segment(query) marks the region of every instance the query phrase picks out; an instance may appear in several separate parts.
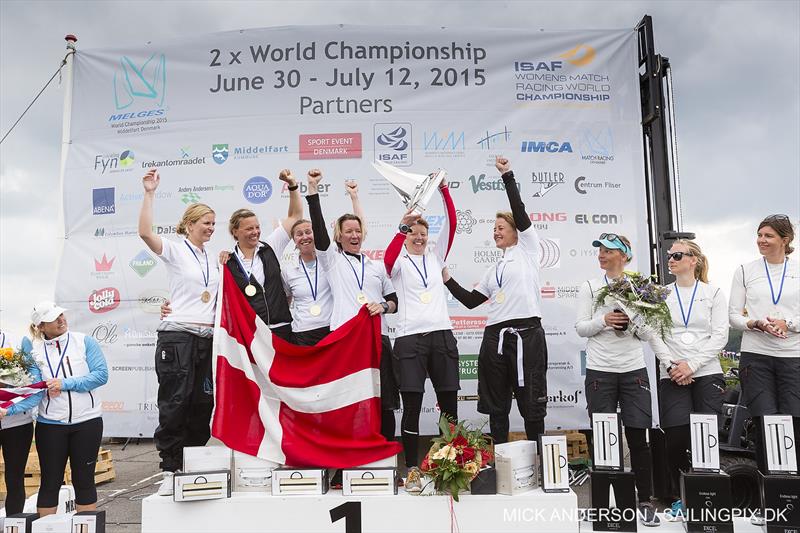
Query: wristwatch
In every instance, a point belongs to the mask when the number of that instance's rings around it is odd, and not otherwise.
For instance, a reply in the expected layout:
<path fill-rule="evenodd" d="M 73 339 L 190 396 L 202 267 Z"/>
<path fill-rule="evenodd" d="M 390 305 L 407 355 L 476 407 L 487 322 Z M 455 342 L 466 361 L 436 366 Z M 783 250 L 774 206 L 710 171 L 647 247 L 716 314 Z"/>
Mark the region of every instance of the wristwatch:
<path fill-rule="evenodd" d="M 400 233 L 407 234 L 412 230 L 410 226 L 404 223 L 401 223 L 398 228 Z"/>
<path fill-rule="evenodd" d="M 386 301 L 384 301 L 382 302 L 381 303 L 382 308 L 383 306 L 384 314 L 388 313 L 390 308 L 388 303 Z"/>

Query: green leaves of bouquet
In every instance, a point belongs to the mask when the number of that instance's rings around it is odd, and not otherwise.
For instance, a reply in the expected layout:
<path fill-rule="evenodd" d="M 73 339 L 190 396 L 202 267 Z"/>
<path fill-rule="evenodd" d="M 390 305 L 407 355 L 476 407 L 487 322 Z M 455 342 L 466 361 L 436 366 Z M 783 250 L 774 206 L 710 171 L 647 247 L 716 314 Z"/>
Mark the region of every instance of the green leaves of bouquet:
<path fill-rule="evenodd" d="M 432 439 L 432 446 L 424 458 L 420 467 L 423 473 L 432 480 L 437 491 L 450 493 L 455 501 L 459 501 L 458 495 L 460 491 L 469 491 L 470 482 L 477 476 L 480 469 L 486 466 L 493 458 L 490 441 L 482 432 L 482 428 L 469 427 L 464 421 L 453 423 L 442 415 L 439 425 L 442 436 Z"/>

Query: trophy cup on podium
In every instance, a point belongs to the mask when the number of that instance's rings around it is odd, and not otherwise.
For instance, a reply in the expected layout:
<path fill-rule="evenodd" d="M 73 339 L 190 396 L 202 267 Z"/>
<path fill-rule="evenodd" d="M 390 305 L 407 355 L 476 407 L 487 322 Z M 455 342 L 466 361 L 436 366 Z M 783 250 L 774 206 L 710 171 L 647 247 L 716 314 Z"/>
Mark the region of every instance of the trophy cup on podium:
<path fill-rule="evenodd" d="M 428 203 L 441 182 L 445 179 L 447 173 L 443 168 L 431 174 L 427 175 L 410 173 L 380 161 L 374 161 L 372 166 L 393 186 L 400 196 L 405 206 L 413 212 L 422 215 Z"/>
<path fill-rule="evenodd" d="M 592 506 L 598 517 L 592 522 L 593 531 L 637 531 L 636 514 L 635 475 L 630 471 L 625 471 L 624 466 L 621 440 L 622 434 L 621 422 L 617 413 L 593 413 L 592 418 L 593 440 L 593 466 L 591 474 L 592 486 Z"/>
<path fill-rule="evenodd" d="M 792 415 L 763 415 L 763 423 L 760 429 L 763 444 L 766 452 L 767 473 L 761 473 L 761 509 L 765 522 L 765 530 L 769 533 L 786 533 L 800 530 L 800 506 L 797 499 L 800 494 L 800 482 L 794 438 L 794 428 Z M 775 510 L 785 510 L 779 514 Z"/>

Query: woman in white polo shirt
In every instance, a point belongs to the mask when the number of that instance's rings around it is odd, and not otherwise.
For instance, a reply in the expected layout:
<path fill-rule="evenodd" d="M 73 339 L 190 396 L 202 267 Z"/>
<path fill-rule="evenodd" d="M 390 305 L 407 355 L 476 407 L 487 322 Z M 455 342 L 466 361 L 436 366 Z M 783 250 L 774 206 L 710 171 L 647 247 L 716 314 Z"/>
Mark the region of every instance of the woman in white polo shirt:
<path fill-rule="evenodd" d="M 215 212 L 205 204 L 193 204 L 186 209 L 176 231 L 183 238 L 180 242 L 162 238 L 152 231 L 154 195 L 161 179 L 156 168 L 151 170 L 143 177 L 144 197 L 139 219 L 139 235 L 149 248 L 163 260 L 168 272 L 172 313 L 159 324 L 155 358 L 155 366 L 159 384 L 158 394 L 159 424 L 154 434 L 155 443 L 161 458 L 160 465 L 165 474 L 159 494 L 172 495 L 172 474 L 182 467 L 184 446 L 204 446 L 210 437 L 210 419 L 213 407 L 212 360 L 212 342 L 216 297 L 220 276 L 220 267 L 216 254 L 208 250 L 207 244 L 215 230 Z"/>
<path fill-rule="evenodd" d="M 547 348 L 544 330 L 541 326 L 541 314 L 539 268 L 539 238 L 525 209 L 508 159 L 497 157 L 496 167 L 501 174 L 512 212 L 497 212 L 493 235 L 497 248 L 503 250 L 503 257 L 497 264 L 489 268 L 476 289 L 470 292 L 459 285 L 446 270 L 443 275 L 447 288 L 462 304 L 471 309 L 489 300 L 488 316 L 478 359 L 478 411 L 489 415 L 490 429 L 495 443 L 508 442 L 509 420 L 513 392 L 529 440 L 536 440 L 543 432 L 547 406 Z"/>
<path fill-rule="evenodd" d="M 651 393 L 641 340 L 648 341 L 660 360 L 668 367 L 672 364 L 668 349 L 656 333 L 649 328 L 634 329 L 625 313 L 608 300 L 597 305 L 596 292 L 612 280 L 624 277 L 624 268 L 633 258 L 631 243 L 626 237 L 610 233 L 603 233 L 591 244 L 599 249 L 598 257 L 599 265 L 604 272 L 602 277 L 585 282 L 579 290 L 577 318 L 575 328 L 578 335 L 587 338 L 585 391 L 589 415 L 596 413 L 615 413 L 619 404 L 626 438 L 630 450 L 631 466 L 635 476 L 639 501 L 640 519 L 645 526 L 658 526 L 660 521 L 651 502 L 651 453 L 646 434 L 652 423 Z"/>
<path fill-rule="evenodd" d="M 330 333 L 330 323 L 333 306 L 333 296 L 328 280 L 328 274 L 318 266 L 312 224 L 310 220 L 300 219 L 291 226 L 290 234 L 299 253 L 298 261 L 284 266 L 281 270 L 283 282 L 287 295 L 291 300 L 293 344 L 308 346 L 316 344 Z M 348 180 L 345 184 L 345 190 L 351 199 L 353 211 L 363 222 L 364 218 L 358 195 L 358 187 L 356 181 Z"/>
<path fill-rule="evenodd" d="M 690 413 L 721 414 L 726 386 L 718 356 L 728 340 L 727 302 L 720 289 L 708 284 L 708 260 L 696 242 L 689 240 L 675 240 L 667 255 L 669 270 L 677 278 L 666 301 L 673 320 L 672 333 L 664 339 L 675 362 L 670 369 L 662 363 L 659 384 L 659 402 L 660 424 L 665 434 L 667 460 L 674 502 L 670 514 L 675 518 L 683 509 L 679 494 L 680 471 L 689 471 L 691 464 L 686 450 L 691 449 L 690 432 Z"/>
<path fill-rule="evenodd" d="M 779 214 L 767 217 L 759 224 L 756 241 L 762 257 L 736 269 L 731 287 L 729 310 L 730 325 L 735 329 L 743 330 L 739 371 L 744 402 L 760 429 L 755 432 L 758 466 L 763 473 L 767 473 L 764 444 L 761 438 L 762 416 L 780 414 L 793 416 L 796 451 L 800 437 L 800 262 L 789 255 L 795 250 L 791 246 L 795 233 L 788 216 Z"/>
<path fill-rule="evenodd" d="M 433 251 L 428 251 L 428 222 L 417 214 L 406 213 L 399 226 L 399 230 L 387 248 L 384 262 L 398 295 L 399 305 L 396 322 L 396 336 L 393 348 L 393 365 L 403 404 L 401 431 L 406 467 L 413 468 L 418 467 L 418 446 L 419 424 L 426 377 L 430 377 L 441 413 L 452 421 L 457 421 L 457 392 L 460 388 L 457 344 L 448 312 L 442 273 L 453 239 L 457 223 L 455 208 L 446 183 L 442 181 L 440 191 L 446 215 Z M 408 475 L 413 482 L 418 473 Z"/>
<path fill-rule="evenodd" d="M 373 260 L 361 253 L 364 231 L 362 220 L 355 214 L 341 215 L 334 224 L 334 246 L 331 242 L 320 206 L 318 186 L 323 174 L 316 169 L 308 172 L 308 203 L 319 264 L 327 274 L 333 297 L 333 307 L 330 327 L 332 331 L 351 319 L 366 305 L 371 315 L 397 312 L 397 296 L 383 264 Z M 395 432 L 394 410 L 399 408 L 399 396 L 392 370 L 392 355 L 386 322 L 382 320 L 382 348 L 380 368 L 381 407 L 382 411 L 381 432 L 387 440 L 393 440 Z"/>

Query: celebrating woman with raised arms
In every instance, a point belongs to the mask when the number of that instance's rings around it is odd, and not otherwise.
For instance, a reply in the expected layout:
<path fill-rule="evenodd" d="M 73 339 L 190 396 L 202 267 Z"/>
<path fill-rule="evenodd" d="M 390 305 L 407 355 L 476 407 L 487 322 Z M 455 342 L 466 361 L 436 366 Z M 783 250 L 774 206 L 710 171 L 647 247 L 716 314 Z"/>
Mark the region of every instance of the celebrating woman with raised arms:
<path fill-rule="evenodd" d="M 403 415 L 401 421 L 401 432 L 407 468 L 417 467 L 419 423 L 426 376 L 430 377 L 441 413 L 453 421 L 457 421 L 457 392 L 459 388 L 459 355 L 448 312 L 441 273 L 455 233 L 456 213 L 446 182 L 442 181 L 440 189 L 446 215 L 433 252 L 427 249 L 429 227 L 427 221 L 416 214 L 408 213 L 402 219 L 398 232 L 387 248 L 385 259 L 386 269 L 398 294 L 399 308 L 396 324 L 396 337 L 393 349 L 393 364 L 403 403 Z M 419 474 L 410 472 L 406 490 Z"/>
<path fill-rule="evenodd" d="M 471 309 L 489 300 L 489 310 L 478 360 L 478 411 L 489 415 L 491 433 L 495 443 L 507 443 L 512 394 L 516 397 L 519 411 L 524 420 L 526 434 L 529 440 L 536 440 L 543 432 L 547 406 L 547 350 L 545 333 L 541 326 L 540 284 L 539 277 L 539 239 L 522 202 L 508 159 L 497 157 L 495 166 L 501 174 L 512 212 L 498 212 L 493 232 L 495 243 L 503 252 L 503 258 L 488 270 L 475 290 L 467 291 L 454 280 L 445 269 L 444 280 L 449 290 L 462 304 Z"/>
<path fill-rule="evenodd" d="M 163 238 L 153 232 L 153 201 L 160 179 L 157 169 L 150 169 L 143 178 L 144 196 L 139 219 L 139 235 L 149 248 L 164 262 L 168 275 L 172 313 L 159 324 L 155 356 L 155 367 L 159 385 L 158 392 L 159 424 L 154 433 L 154 440 L 160 455 L 164 479 L 159 490 L 160 495 L 171 495 L 173 490 L 172 474 L 182 467 L 183 446 L 204 446 L 210 437 L 210 419 L 213 405 L 212 364 L 212 342 L 216 297 L 220 276 L 220 267 L 215 254 L 209 251 L 207 245 L 215 231 L 215 213 L 208 205 L 198 203 L 187 206 L 176 232 L 184 238 L 180 241 Z"/>
<path fill-rule="evenodd" d="M 284 265 L 282 269 L 283 284 L 291 300 L 293 343 L 300 345 L 315 345 L 330 332 L 330 323 L 333 306 L 333 297 L 328 280 L 328 274 L 318 267 L 312 224 L 309 220 L 300 219 L 293 224 L 290 233 L 299 253 L 298 261 L 290 265 Z M 364 222 L 364 218 L 358 195 L 358 187 L 355 181 L 346 181 L 345 186 L 346 192 L 350 196 L 354 213 Z"/>
<path fill-rule="evenodd" d="M 318 187 L 322 174 L 318 169 L 308 172 L 308 201 L 318 261 L 321 267 L 326 272 L 333 296 L 333 305 L 330 328 L 334 330 L 355 316 L 364 304 L 372 315 L 397 312 L 397 297 L 383 264 L 373 261 L 361 253 L 364 230 L 362 220 L 355 214 L 344 214 L 337 219 L 334 226 L 334 236 L 335 246 L 331 244 L 320 205 Z M 380 368 L 382 419 L 380 432 L 389 440 L 394 439 L 395 425 L 393 410 L 399 407 L 399 397 L 392 370 L 392 353 L 386 323 L 382 319 L 382 348 Z"/>

